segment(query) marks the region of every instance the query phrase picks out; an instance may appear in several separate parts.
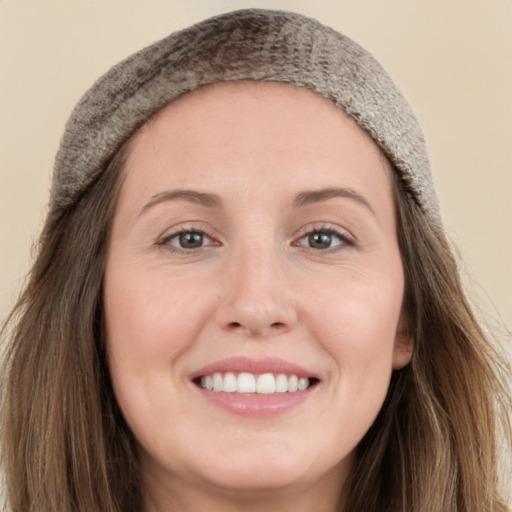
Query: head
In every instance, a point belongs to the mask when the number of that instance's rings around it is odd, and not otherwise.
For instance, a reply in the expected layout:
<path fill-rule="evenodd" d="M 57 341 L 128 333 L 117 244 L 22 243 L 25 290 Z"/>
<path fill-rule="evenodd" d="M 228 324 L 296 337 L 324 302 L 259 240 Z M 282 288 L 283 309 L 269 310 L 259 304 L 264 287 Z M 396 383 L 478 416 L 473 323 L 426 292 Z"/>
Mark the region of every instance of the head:
<path fill-rule="evenodd" d="M 61 509 L 71 493 L 84 510 L 97 508 L 108 496 L 112 510 L 139 510 L 146 484 L 141 469 L 165 468 L 185 479 L 173 464 L 206 481 L 233 481 L 237 475 L 212 462 L 211 474 L 193 461 L 193 439 L 207 439 L 198 449 L 211 456 L 212 443 L 199 424 L 217 419 L 214 407 L 205 418 L 194 416 L 198 408 L 157 395 L 160 375 L 170 369 L 196 387 L 209 364 L 228 357 L 244 342 L 244 356 L 261 358 L 270 344 L 281 359 L 289 359 L 292 350 L 307 356 L 312 394 L 341 370 L 355 378 L 347 383 L 359 392 L 335 397 L 346 409 L 323 411 L 327 431 L 308 424 L 312 442 L 301 451 L 285 449 L 282 426 L 270 413 L 263 433 L 235 424 L 228 440 L 218 446 L 235 460 L 249 444 L 256 450 L 249 463 L 234 468 L 241 478 L 261 468 L 255 454 L 270 445 L 285 486 L 306 466 L 344 480 L 348 510 L 413 509 L 430 502 L 433 510 L 448 509 L 454 499 L 479 511 L 488 507 L 474 483 L 477 477 L 493 483 L 493 410 L 487 394 L 495 381 L 487 358 L 489 350 L 464 298 L 453 258 L 442 229 L 421 132 L 406 103 L 386 76 L 382 104 L 367 106 L 381 70 L 365 52 L 325 27 L 292 14 L 247 12 L 203 23 L 202 30 L 215 26 L 211 40 L 201 38 L 200 26 L 174 37 L 188 37 L 191 47 L 168 53 L 177 39 L 161 42 L 117 67 L 87 94 L 70 121 L 58 157 L 50 212 L 32 279 L 20 304 L 26 321 L 11 349 L 11 411 L 16 403 L 41 403 L 37 426 L 14 414 L 12 423 L 27 423 L 30 430 L 10 439 L 11 446 L 36 446 L 44 463 L 36 469 L 47 490 L 30 474 L 31 492 L 46 500 L 48 508 Z M 310 235 L 328 236 L 329 245 L 349 247 L 351 231 L 369 233 L 360 224 L 376 210 L 380 228 L 368 242 L 364 265 L 334 252 L 312 255 Z M 359 79 L 340 74 L 344 87 L 332 85 L 332 73 L 321 73 L 323 60 L 309 61 L 300 50 L 290 62 L 290 51 L 313 43 L 328 53 L 335 41 L 358 56 L 349 66 L 346 52 L 335 53 L 331 69 L 361 68 Z M 205 251 L 190 257 L 176 254 L 181 235 L 166 224 L 169 219 L 186 219 L 185 234 L 201 233 Z M 194 208 L 194 225 L 177 200 L 159 201 L 167 187 L 210 193 L 210 197 L 178 198 Z M 271 59 L 249 41 L 251 37 L 265 41 L 270 37 L 287 42 Z M 342 186 L 353 194 L 313 200 L 302 192 Z M 144 423 L 144 414 L 159 412 L 157 424 L 172 424 L 167 432 Z M 162 349 L 165 331 L 177 330 L 179 343 Z M 345 293 L 337 300 L 334 277 L 348 276 Z M 120 87 L 135 71 L 141 81 L 119 96 Z M 289 64 L 283 77 L 268 64 L 278 57 Z M 254 252 L 244 235 L 249 227 L 263 249 Z M 172 54 L 174 60 L 153 79 L 150 72 Z M 468 445 L 471 452 L 488 454 L 478 467 L 475 457 L 462 455 Z M 271 254 L 269 232 L 285 244 Z M 365 332 L 366 352 L 359 347 L 353 332 Z M 226 344 L 212 352 L 210 340 L 225 336 Z M 333 315 L 343 320 L 336 329 L 324 329 Z M 292 42 L 294 23 L 300 23 L 305 33 Z M 320 157 L 325 167 L 320 174 L 310 170 Z M 312 226 L 326 214 L 333 225 Z M 159 244 L 140 244 L 148 232 Z M 475 405 L 460 406 L 466 396 L 475 396 Z M 182 425 L 166 420 L 183 412 Z M 48 433 L 65 443 L 44 443 Z M 365 365 L 379 385 L 371 388 Z M 336 160 L 351 163 L 334 173 Z M 226 126 L 236 127 L 236 136 L 226 137 Z M 68 497 L 62 490 L 62 474 L 67 476 Z M 487 425 L 484 429 L 463 428 L 468 424 Z M 163 293 L 150 291 L 168 281 Z M 260 151 L 255 159 L 247 140 Z M 139 231 L 129 223 L 140 216 Z M 148 351 L 139 343 L 146 332 Z M 278 111 L 275 121 L 268 123 L 269 113 Z M 334 342 L 340 337 L 348 341 L 340 347 Z M 307 343 L 312 333 L 319 344 Z M 179 453 L 176 441 L 189 453 Z M 294 201 L 302 207 L 287 210 Z"/>
<path fill-rule="evenodd" d="M 131 143 L 111 232 L 104 285 L 104 303 L 107 355 L 115 394 L 126 419 L 139 442 L 144 473 L 149 485 L 161 480 L 196 489 L 215 484 L 220 489 L 252 491 L 291 489 L 335 479 L 336 496 L 353 467 L 354 449 L 373 422 L 385 399 L 392 370 L 407 365 L 413 348 L 402 313 L 404 278 L 397 236 L 391 171 L 378 146 L 346 115 L 321 96 L 286 84 L 238 81 L 211 85 L 174 101 L 139 131 Z M 290 380 L 295 376 L 310 379 L 308 390 L 253 396 L 238 392 L 232 394 L 201 388 L 201 382 L 223 373 L 226 386 L 241 373 L 257 375 L 272 373 Z M 190 248 L 187 236 L 198 240 Z"/>

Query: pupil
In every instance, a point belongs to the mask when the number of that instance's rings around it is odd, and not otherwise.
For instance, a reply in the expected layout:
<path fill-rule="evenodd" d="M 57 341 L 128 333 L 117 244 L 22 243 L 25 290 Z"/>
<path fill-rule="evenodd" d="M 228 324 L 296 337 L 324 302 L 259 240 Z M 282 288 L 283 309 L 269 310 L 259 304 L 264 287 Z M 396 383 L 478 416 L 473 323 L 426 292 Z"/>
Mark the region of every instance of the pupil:
<path fill-rule="evenodd" d="M 179 237 L 180 246 L 183 248 L 197 248 L 201 246 L 203 242 L 203 236 L 201 233 L 193 232 L 181 233 Z"/>
<path fill-rule="evenodd" d="M 316 248 L 324 249 L 325 248 L 329 248 L 331 243 L 331 235 L 324 233 L 314 233 L 309 236 L 309 242 L 311 247 Z"/>

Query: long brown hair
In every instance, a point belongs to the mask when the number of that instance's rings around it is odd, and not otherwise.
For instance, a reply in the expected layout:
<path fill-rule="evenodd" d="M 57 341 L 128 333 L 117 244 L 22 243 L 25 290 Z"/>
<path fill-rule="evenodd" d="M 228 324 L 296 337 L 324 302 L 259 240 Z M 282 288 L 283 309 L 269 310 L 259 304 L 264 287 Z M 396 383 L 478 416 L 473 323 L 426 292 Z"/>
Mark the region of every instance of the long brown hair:
<path fill-rule="evenodd" d="M 88 190 L 74 208 L 69 209 L 58 223 L 46 225 L 40 238 L 37 256 L 26 287 L 4 328 L 10 339 L 6 354 L 2 393 L 1 453 L 5 474 L 7 495 L 13 512 L 86 512 L 127 512 L 140 510 L 137 463 L 133 440 L 116 405 L 107 369 L 102 332 L 102 285 L 109 230 L 121 181 L 121 172 L 126 150 L 122 150 L 114 158 L 103 174 Z"/>
<path fill-rule="evenodd" d="M 375 423 L 358 447 L 358 465 L 354 477 L 348 511 L 420 511 L 501 512 L 509 509 L 499 494 L 499 464 L 497 460 L 498 445 L 500 441 L 510 450 L 512 439 L 511 423 L 510 368 L 476 318 L 465 295 L 457 262 L 442 226 L 429 223 L 416 204 L 405 197 L 395 171 L 393 177 L 396 201 L 398 238 L 404 267 L 406 287 L 404 301 L 405 315 L 415 344 L 411 364 L 394 372 L 386 401 Z"/>
<path fill-rule="evenodd" d="M 136 443 L 116 404 L 106 364 L 102 326 L 102 284 L 110 226 L 122 180 L 122 167 L 128 150 L 125 146 L 114 158 L 103 174 L 57 224 L 46 225 L 40 240 L 39 251 L 27 285 L 2 332 L 8 340 L 2 387 L 1 457 L 5 473 L 7 494 L 13 512 L 142 512 L 141 488 Z M 497 434 L 500 418 L 508 436 L 510 403 L 507 393 L 504 369 L 469 306 L 463 292 L 456 263 L 442 228 L 430 225 L 414 203 L 395 182 L 399 240 L 406 277 L 405 309 L 415 349 L 411 364 L 393 374 L 388 396 L 379 416 L 358 447 L 356 464 L 345 509 L 351 512 L 504 512 L 507 505 L 498 497 Z"/>

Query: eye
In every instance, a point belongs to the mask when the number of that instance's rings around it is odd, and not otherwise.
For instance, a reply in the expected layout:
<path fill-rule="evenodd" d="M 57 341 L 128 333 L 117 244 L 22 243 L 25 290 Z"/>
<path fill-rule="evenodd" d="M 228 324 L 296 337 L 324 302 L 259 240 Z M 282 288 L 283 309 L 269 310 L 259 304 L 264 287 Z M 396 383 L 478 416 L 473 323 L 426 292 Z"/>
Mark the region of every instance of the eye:
<path fill-rule="evenodd" d="M 308 247 L 313 249 L 324 250 L 331 249 L 341 245 L 348 246 L 353 245 L 349 237 L 330 229 L 323 229 L 319 230 L 315 230 L 308 233 L 297 241 L 296 245 Z"/>
<path fill-rule="evenodd" d="M 164 246 L 170 246 L 173 248 L 185 250 L 191 250 L 198 249 L 206 245 L 212 245 L 213 241 L 206 233 L 196 230 L 185 230 L 167 236 L 158 244 Z"/>

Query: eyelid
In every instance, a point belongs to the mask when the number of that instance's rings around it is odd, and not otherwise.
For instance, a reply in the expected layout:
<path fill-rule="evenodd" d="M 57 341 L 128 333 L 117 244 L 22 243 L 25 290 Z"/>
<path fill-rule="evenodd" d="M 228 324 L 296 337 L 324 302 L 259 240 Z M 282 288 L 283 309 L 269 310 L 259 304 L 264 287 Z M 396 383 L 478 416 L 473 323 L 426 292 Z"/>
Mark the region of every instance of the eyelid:
<path fill-rule="evenodd" d="M 342 243 L 326 249 L 318 249 L 308 248 L 318 252 L 334 252 L 348 247 L 352 247 L 356 245 L 356 239 L 349 231 L 338 226 L 333 226 L 331 223 L 320 222 L 309 224 L 301 228 L 298 235 L 294 239 L 292 243 L 293 246 L 301 246 L 303 245 L 298 243 L 309 235 L 316 233 L 321 233 L 323 232 L 335 235 L 340 239 Z M 304 247 L 309 248 L 307 246 L 303 246 Z"/>
<path fill-rule="evenodd" d="M 194 225 L 194 222 L 187 222 L 187 223 L 167 229 L 157 238 L 156 245 L 157 245 L 170 251 L 180 253 L 191 253 L 205 248 L 211 246 L 218 246 L 222 245 L 217 236 L 211 232 L 213 231 L 201 223 L 198 225 Z M 184 233 L 189 233 L 192 232 L 202 234 L 212 242 L 195 249 L 185 249 L 169 244 L 168 241 Z"/>

